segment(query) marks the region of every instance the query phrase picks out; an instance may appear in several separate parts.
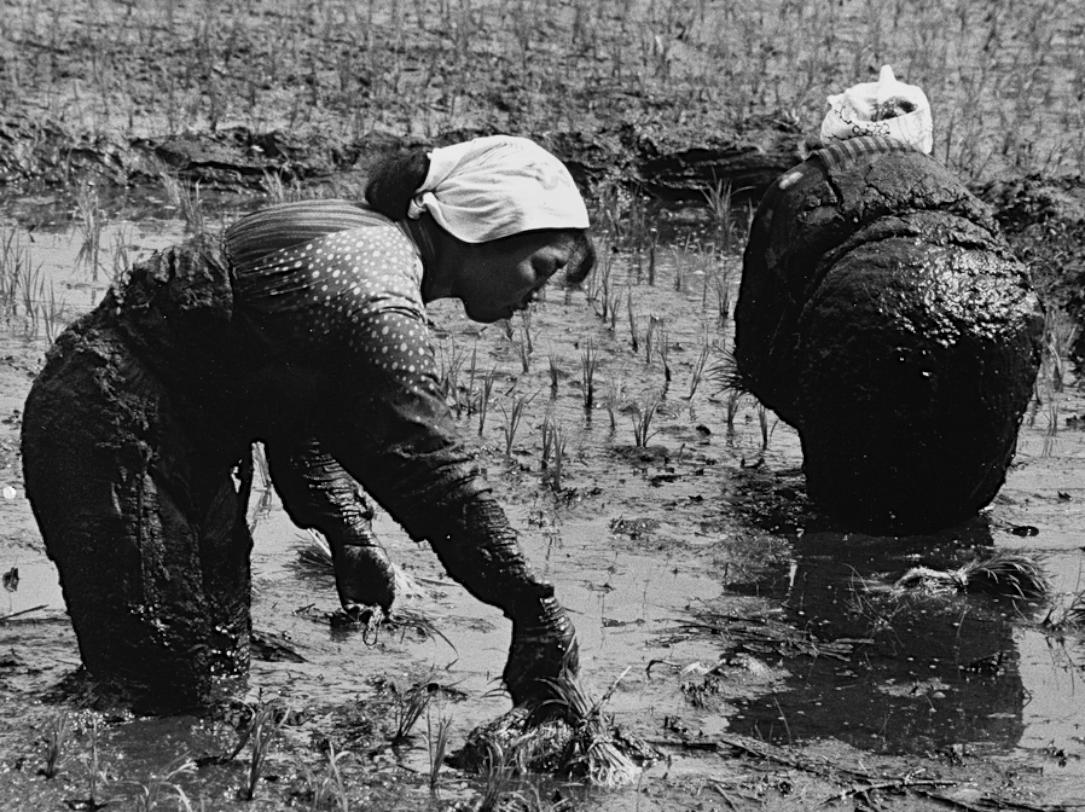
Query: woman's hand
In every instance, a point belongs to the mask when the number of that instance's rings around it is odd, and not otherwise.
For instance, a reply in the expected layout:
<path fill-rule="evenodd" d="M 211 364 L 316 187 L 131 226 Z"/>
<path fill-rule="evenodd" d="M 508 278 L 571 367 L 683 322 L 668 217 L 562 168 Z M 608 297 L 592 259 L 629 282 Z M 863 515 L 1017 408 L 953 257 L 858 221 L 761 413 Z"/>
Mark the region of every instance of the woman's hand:
<path fill-rule="evenodd" d="M 395 599 L 395 575 L 393 566 L 382 548 L 378 546 L 345 545 L 334 551 L 334 565 L 337 589 L 341 605 L 348 614 L 356 613 L 358 608 L 378 606 L 387 616 Z"/>
<path fill-rule="evenodd" d="M 553 695 L 549 682 L 567 676 L 575 676 L 579 669 L 579 657 L 578 644 L 574 627 L 566 612 L 552 595 L 540 599 L 536 605 L 520 612 L 513 622 L 513 633 L 508 660 L 502 676 L 515 705 L 536 705 Z"/>

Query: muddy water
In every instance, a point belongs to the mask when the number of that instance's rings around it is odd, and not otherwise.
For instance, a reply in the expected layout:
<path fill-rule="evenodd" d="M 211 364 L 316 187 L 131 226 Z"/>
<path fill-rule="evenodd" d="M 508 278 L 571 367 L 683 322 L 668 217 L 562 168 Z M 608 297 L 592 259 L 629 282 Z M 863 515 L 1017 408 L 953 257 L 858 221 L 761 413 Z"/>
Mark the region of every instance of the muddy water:
<path fill-rule="evenodd" d="M 1053 800 L 1082 799 L 1085 773 L 1085 717 L 1080 700 L 1085 635 L 1045 627 L 1044 617 L 1061 618 L 1084 585 L 1080 529 L 1085 525 L 1085 393 L 1076 379 L 1043 398 L 1022 430 L 1017 459 L 994 506 L 966 525 L 923 537 L 889 538 L 846 533 L 805 503 L 797 435 L 747 397 L 734 401 L 719 383 L 730 345 L 730 322 L 719 310 L 737 294 L 739 263 L 735 254 L 661 247 L 654 259 L 614 253 L 608 284 L 618 317 L 602 316 L 604 294 L 550 292 L 526 322 L 479 327 L 444 302 L 433 308 L 442 363 L 454 380 L 464 431 L 523 536 L 530 557 L 554 582 L 578 624 L 585 684 L 596 697 L 618 682 L 607 706 L 621 726 L 655 742 L 703 742 L 728 731 L 782 744 L 825 743 L 842 751 L 911 756 L 951 762 L 979 758 L 1043 776 Z M 300 565 L 299 550 L 309 545 L 258 477 L 254 506 L 254 625 L 268 646 L 253 667 L 249 700 L 281 695 L 292 708 L 311 710 L 309 725 L 292 734 L 296 744 L 319 732 L 351 748 L 342 709 L 394 686 L 431 681 L 447 688 L 431 705 L 431 718 L 450 717 L 453 742 L 508 707 L 496 688 L 508 641 L 508 624 L 444 576 L 429 550 L 411 543 L 386 514 L 376 523 L 393 557 L 415 585 L 399 623 L 371 637 L 328 624 L 336 603 L 331 576 Z M 0 471 L 5 480 L 0 568 L 20 567 L 19 589 L 0 595 L 0 611 L 28 613 L 0 628 L 0 649 L 16 658 L 5 670 L 3 750 L 36 759 L 44 710 L 40 702 L 79 663 L 53 570 L 41 553 L 14 457 Z M 143 219 L 106 226 L 98 275 L 75 262 L 83 238 L 78 232 L 40 228 L 20 236 L 72 315 L 100 298 L 118 250 L 132 258 L 183 237 L 177 221 Z M 112 795 L 129 797 L 184 759 L 227 747 L 228 730 L 185 718 L 114 724 L 101 744 L 114 776 Z M 898 594 L 889 586 L 913 565 L 954 568 L 993 548 L 1037 557 L 1053 586 L 1052 598 L 1040 605 L 983 595 Z M 645 776 L 668 782 L 662 797 L 680 805 L 723 767 L 718 756 L 660 743 L 667 756 Z M 226 804 L 240 780 L 237 771 L 210 768 L 175 779 L 189 794 Z M 408 746 L 378 757 L 424 776 L 429 763 L 424 732 Z M 559 483 L 542 464 L 544 424 L 558 427 L 565 445 Z M 33 341 L 10 335 L 3 351 L 33 370 L 45 346 L 41 335 Z M 30 375 L 13 368 L 1 406 L 5 417 L 20 407 Z M 628 808 L 636 798 L 629 789 L 595 796 L 596 808 Z M 585 408 L 588 348 L 597 359 L 591 408 Z M 404 792 L 425 806 L 424 780 L 413 777 Z M 481 434 L 478 398 L 491 374 L 490 398 Z M 657 405 L 640 446 L 634 428 L 653 402 Z M 460 777 L 448 777 L 445 793 L 468 793 Z M 703 351 L 706 355 L 704 379 L 692 387 Z M 299 772 L 285 760 L 276 767 L 284 777 Z M 512 414 L 522 403 L 522 419 L 512 432 Z M 266 659 L 274 647 L 295 657 Z M 39 719 L 29 734 L 20 718 Z"/>

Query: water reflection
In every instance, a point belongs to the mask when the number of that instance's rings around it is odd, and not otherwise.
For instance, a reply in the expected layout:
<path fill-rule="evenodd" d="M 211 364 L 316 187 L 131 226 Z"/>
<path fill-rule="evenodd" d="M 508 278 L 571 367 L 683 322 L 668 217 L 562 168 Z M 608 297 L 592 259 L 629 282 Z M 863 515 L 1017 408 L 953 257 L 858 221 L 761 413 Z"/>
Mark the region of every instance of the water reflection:
<path fill-rule="evenodd" d="M 914 565 L 951 570 L 994 548 L 990 525 L 985 516 L 939 534 L 905 537 L 881 537 L 845 533 L 831 527 L 801 501 L 801 483 L 788 481 L 795 476 L 751 473 L 746 491 L 768 496 L 775 509 L 757 513 L 755 525 L 789 536 L 793 553 L 789 566 L 764 569 L 745 583 L 728 585 L 729 592 L 765 597 L 783 609 L 775 618 L 802 632 L 808 644 L 757 652 L 788 673 L 770 693 L 738 703 L 740 710 L 728 718 L 731 730 L 781 743 L 831 736 L 857 747 L 888 753 L 931 753 L 959 744 L 982 744 L 1001 751 L 1015 746 L 1024 732 L 1023 710 L 1029 699 L 1022 681 L 1014 623 L 1035 611 L 1026 602 L 988 595 L 894 590 L 891 584 Z"/>

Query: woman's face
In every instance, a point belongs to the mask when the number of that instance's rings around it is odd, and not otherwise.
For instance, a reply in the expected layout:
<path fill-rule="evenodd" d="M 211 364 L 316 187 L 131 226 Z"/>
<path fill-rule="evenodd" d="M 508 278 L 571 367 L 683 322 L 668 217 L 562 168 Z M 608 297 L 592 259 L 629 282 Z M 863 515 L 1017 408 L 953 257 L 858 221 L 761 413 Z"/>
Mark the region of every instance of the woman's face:
<path fill-rule="evenodd" d="M 511 236 L 497 241 L 469 246 L 452 295 L 461 299 L 468 317 L 476 321 L 487 323 L 510 317 L 517 311 L 525 309 L 537 293 L 554 274 L 566 266 L 577 252 L 578 233 L 571 231 L 534 231 Z"/>

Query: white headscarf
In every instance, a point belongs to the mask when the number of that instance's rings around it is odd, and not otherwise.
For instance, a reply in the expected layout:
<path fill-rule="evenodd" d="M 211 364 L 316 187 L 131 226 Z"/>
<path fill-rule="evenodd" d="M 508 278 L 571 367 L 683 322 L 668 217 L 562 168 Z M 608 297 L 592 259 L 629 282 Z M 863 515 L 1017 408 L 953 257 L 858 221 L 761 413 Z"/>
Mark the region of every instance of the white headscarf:
<path fill-rule="evenodd" d="M 917 86 L 904 83 L 895 78 L 891 66 L 886 65 L 881 68 L 878 81 L 857 84 L 839 94 L 829 95 L 828 100 L 830 108 L 823 121 L 820 134 L 823 146 L 835 141 L 866 135 L 879 135 L 907 143 L 929 155 L 933 147 L 933 130 L 930 104 L 923 90 Z"/>
<path fill-rule="evenodd" d="M 527 138 L 500 135 L 478 138 L 429 152 L 430 165 L 427 177 L 410 204 L 407 216 L 417 220 L 427 210 L 441 227 L 463 242 L 482 243 L 525 231 L 544 229 L 586 229 L 589 225 L 586 206 L 567 168 L 552 154 Z"/>

